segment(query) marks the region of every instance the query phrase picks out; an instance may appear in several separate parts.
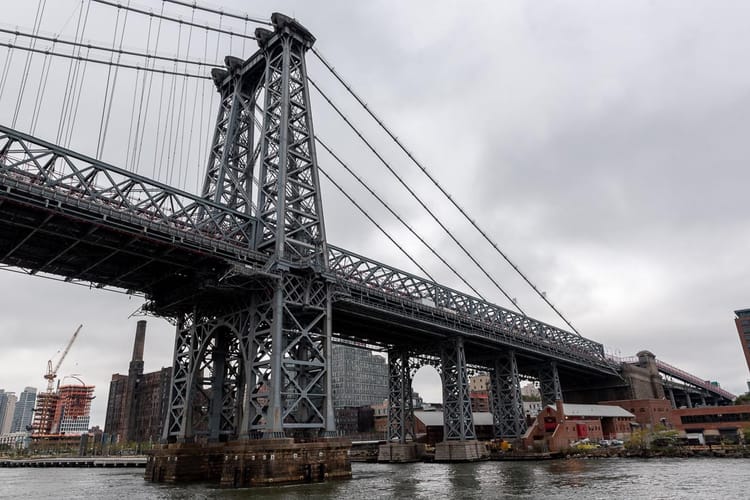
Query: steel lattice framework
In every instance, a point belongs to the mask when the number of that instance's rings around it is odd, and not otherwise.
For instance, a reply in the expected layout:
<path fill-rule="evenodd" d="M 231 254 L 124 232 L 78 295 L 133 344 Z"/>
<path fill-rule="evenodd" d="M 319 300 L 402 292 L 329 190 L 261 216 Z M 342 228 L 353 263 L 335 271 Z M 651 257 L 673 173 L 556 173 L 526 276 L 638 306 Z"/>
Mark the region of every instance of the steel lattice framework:
<path fill-rule="evenodd" d="M 416 436 L 414 424 L 412 390 L 412 370 L 410 366 L 410 353 L 408 349 L 402 348 L 395 348 L 388 351 L 389 385 L 388 415 L 387 438 L 388 442 L 397 442 L 403 444 L 409 440 L 416 441 Z"/>
<path fill-rule="evenodd" d="M 547 398 L 561 394 L 558 368 L 581 374 L 611 375 L 616 364 L 606 359 L 601 344 L 327 243 L 323 217 L 305 55 L 316 39 L 294 19 L 273 14 L 274 31 L 256 30 L 260 50 L 245 61 L 228 56 L 225 69 L 211 71 L 220 101 L 201 197 L 195 196 L 16 131 L 0 126 L 0 229 L 5 237 L 0 243 L 0 263 L 146 295 L 149 310 L 176 321 L 170 406 L 163 436 L 165 440 L 220 440 L 293 434 L 331 434 L 335 432 L 329 365 L 333 332 L 389 348 L 390 381 L 388 438 L 404 442 L 415 437 L 411 393 L 412 359 L 426 355 L 435 360 L 443 380 L 446 440 L 475 440 L 468 388 L 468 365 L 491 368 L 493 413 L 499 436 L 518 437 L 524 428 L 519 389 L 519 362 L 526 373 L 541 364 L 547 369 L 540 377 Z"/>
<path fill-rule="evenodd" d="M 445 342 L 441 347 L 441 360 L 440 371 L 442 379 L 443 390 L 444 440 L 459 440 L 463 441 L 476 439 L 476 436 L 469 392 L 468 374 L 464 348 L 464 342 L 462 336 Z"/>
<path fill-rule="evenodd" d="M 490 372 L 491 384 L 491 395 L 490 400 L 494 426 L 496 436 L 505 438 L 514 439 L 520 438 L 526 428 L 522 401 L 520 391 L 520 379 L 515 351 L 509 351 L 502 356 L 495 358 L 494 369 Z"/>
<path fill-rule="evenodd" d="M 541 398 L 542 406 L 554 405 L 557 400 L 563 400 L 562 392 L 557 365 L 555 361 L 541 364 L 538 369 L 539 386 Z"/>

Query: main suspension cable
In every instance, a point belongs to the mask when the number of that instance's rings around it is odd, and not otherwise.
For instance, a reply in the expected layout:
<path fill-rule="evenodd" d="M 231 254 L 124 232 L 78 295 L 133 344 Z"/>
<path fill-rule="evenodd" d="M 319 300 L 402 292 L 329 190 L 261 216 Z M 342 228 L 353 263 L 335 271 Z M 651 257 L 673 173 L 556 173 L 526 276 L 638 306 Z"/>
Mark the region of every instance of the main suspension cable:
<path fill-rule="evenodd" d="M 86 48 L 111 53 L 140 57 L 169 62 L 176 62 L 180 63 L 200 66 L 217 67 L 223 68 L 225 66 L 217 62 L 211 62 L 185 59 L 181 59 L 177 56 L 173 57 L 155 54 L 149 54 L 147 49 L 145 53 L 136 51 L 119 48 L 113 48 L 89 42 L 83 43 L 63 39 L 58 36 L 54 36 L 36 35 L 0 27 L 0 32 L 49 42 L 81 48 Z"/>
<path fill-rule="evenodd" d="M 318 165 L 318 170 L 358 209 L 358 210 L 386 236 L 427 278 L 434 282 L 435 280 L 399 243 L 379 224 L 374 219 L 335 181 Z"/>
<path fill-rule="evenodd" d="M 537 294 L 576 334 L 581 335 L 578 331 L 564 315 L 548 300 L 545 293 L 540 290 L 500 248 L 498 244 L 480 227 L 431 174 L 413 155 L 359 96 L 353 90 L 326 59 L 313 46 L 312 52 L 367 112 L 391 138 L 409 158 L 428 178 L 463 216 L 496 251 Z"/>
<path fill-rule="evenodd" d="M 165 2 L 192 8 L 194 10 L 198 10 L 212 13 L 231 18 L 243 20 L 246 22 L 252 22 L 269 26 L 273 26 L 269 20 L 253 17 L 251 17 L 247 14 L 242 15 L 229 13 L 223 10 L 214 9 L 198 5 L 195 1 L 191 2 L 187 2 L 178 0 L 161 0 Z"/>
<path fill-rule="evenodd" d="M 188 22 L 181 19 L 165 15 L 163 13 L 159 14 L 154 13 L 151 11 L 147 11 L 130 6 L 124 6 L 118 3 L 111 2 L 106 0 L 91 0 L 94 2 L 101 4 L 106 5 L 120 9 L 124 9 L 139 14 L 152 16 L 169 21 L 181 24 L 191 25 L 196 27 L 208 29 L 208 30 L 229 35 L 234 33 L 229 31 L 213 27 L 207 24 L 201 25 L 202 24 Z M 234 34 L 234 36 L 243 36 L 244 38 L 256 40 L 256 37 L 251 35 L 240 35 Z"/>
<path fill-rule="evenodd" d="M 111 66 L 135 70 L 135 69 L 168 75 L 184 76 L 184 77 L 210 80 L 211 76 L 182 72 L 177 72 L 166 69 L 153 67 L 151 68 L 135 64 L 103 60 L 85 56 L 79 56 L 72 54 L 68 54 L 40 49 L 33 49 L 15 44 L 9 41 L 0 41 L 0 46 L 5 46 L 14 49 L 44 54 L 46 53 L 53 56 Z M 116 49 L 113 53 L 117 53 Z"/>
<path fill-rule="evenodd" d="M 379 195 L 336 154 L 316 135 L 315 140 L 352 176 L 387 210 L 404 226 L 435 256 L 449 269 L 475 294 L 482 300 L 487 301 L 478 290 L 474 287 L 450 264 L 431 246 Z"/>
<path fill-rule="evenodd" d="M 309 76 L 308 80 L 319 93 L 354 132 L 378 159 L 421 206 L 465 254 L 509 301 L 521 314 L 526 315 L 516 302 L 499 284 L 445 225 L 382 156 L 332 101 L 318 86 Z"/>

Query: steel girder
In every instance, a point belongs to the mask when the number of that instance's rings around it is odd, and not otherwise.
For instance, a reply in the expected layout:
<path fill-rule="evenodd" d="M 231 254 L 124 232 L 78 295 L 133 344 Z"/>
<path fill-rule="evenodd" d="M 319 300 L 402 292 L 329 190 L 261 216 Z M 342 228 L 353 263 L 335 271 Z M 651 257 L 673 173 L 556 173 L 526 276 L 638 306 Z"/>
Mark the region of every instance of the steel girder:
<path fill-rule="evenodd" d="M 412 388 L 412 375 L 410 365 L 410 352 L 406 349 L 399 349 L 395 348 L 388 351 L 389 383 L 388 416 L 387 438 L 388 442 L 394 442 L 405 443 L 409 440 L 416 441 L 413 409 Z"/>
<path fill-rule="evenodd" d="M 496 359 L 494 363 L 494 369 L 490 371 L 491 396 L 490 401 L 493 416 L 494 432 L 496 437 L 515 439 L 521 437 L 526 428 L 523 406 L 520 390 L 520 381 L 516 358 L 514 351 L 508 351 L 505 355 Z"/>
<path fill-rule="evenodd" d="M 0 180 L 7 195 L 13 191 L 15 196 L 32 203 L 68 204 L 87 211 L 110 224 L 125 223 L 138 225 L 145 229 L 170 235 L 181 243 L 204 249 L 225 248 L 230 256 L 250 251 L 254 222 L 250 216 L 160 183 L 0 125 Z"/>
<path fill-rule="evenodd" d="M 272 21 L 276 30 L 274 34 L 262 29 L 255 30 L 266 61 L 265 80 L 264 84 L 265 96 L 261 137 L 259 187 L 257 208 L 256 249 L 274 254 L 275 259 L 303 267 L 310 266 L 324 272 L 328 265 L 325 234 L 319 184 L 319 178 L 305 60 L 305 54 L 314 42 L 314 37 L 295 21 L 283 15 L 273 14 Z"/>
<path fill-rule="evenodd" d="M 464 342 L 462 337 L 457 337 L 441 344 L 441 373 L 443 393 L 443 416 L 444 440 L 471 440 L 476 439 L 469 389 L 468 375 L 464 349 Z"/>
<path fill-rule="evenodd" d="M 369 302 L 376 307 L 384 298 L 397 300 L 400 313 L 433 322 L 438 326 L 454 327 L 476 335 L 482 335 L 505 344 L 598 367 L 608 372 L 613 372 L 615 364 L 606 359 L 602 345 L 588 339 L 511 311 L 436 283 L 328 244 L 329 265 L 331 272 L 337 279 L 341 288 L 348 292 L 347 300 L 358 300 L 365 306 Z"/>
<path fill-rule="evenodd" d="M 538 369 L 539 385 L 542 407 L 549 405 L 554 405 L 557 400 L 563 400 L 562 391 L 556 361 L 550 361 L 550 362 L 539 365 Z"/>

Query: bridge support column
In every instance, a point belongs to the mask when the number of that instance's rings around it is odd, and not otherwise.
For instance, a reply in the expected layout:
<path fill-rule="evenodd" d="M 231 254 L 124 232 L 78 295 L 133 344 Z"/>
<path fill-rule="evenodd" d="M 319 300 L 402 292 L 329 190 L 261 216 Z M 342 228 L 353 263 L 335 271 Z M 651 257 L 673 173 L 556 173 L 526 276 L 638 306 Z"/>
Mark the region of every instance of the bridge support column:
<path fill-rule="evenodd" d="M 668 393 L 671 404 L 673 409 L 676 409 L 677 407 L 673 388 L 671 387 L 672 386 L 668 387 Z"/>
<path fill-rule="evenodd" d="M 689 408 L 693 408 L 693 406 L 692 399 L 691 399 L 689 391 L 687 389 L 683 392 L 685 392 L 686 402 L 687 407 Z"/>
<path fill-rule="evenodd" d="M 505 355 L 495 360 L 493 369 L 490 374 L 491 378 L 491 409 L 493 414 L 494 432 L 496 437 L 508 440 L 515 440 L 521 438 L 526 428 L 523 406 L 520 391 L 520 381 L 516 358 L 514 351 L 508 351 Z"/>
<path fill-rule="evenodd" d="M 418 460 L 424 454 L 424 445 L 416 443 L 416 437 L 414 423 L 410 360 L 410 352 L 406 349 L 399 348 L 389 350 L 388 354 L 389 372 L 389 389 L 388 412 L 387 443 L 379 447 L 378 462 L 410 462 Z"/>
<path fill-rule="evenodd" d="M 556 361 L 551 362 L 540 365 L 538 372 L 540 388 L 541 402 L 543 408 L 549 405 L 555 405 L 556 401 L 563 399 L 561 386 Z"/>
<path fill-rule="evenodd" d="M 471 461 L 480 460 L 489 456 L 486 447 L 476 439 L 469 391 L 468 374 L 462 337 L 457 337 L 444 343 L 441 347 L 441 371 L 443 391 L 443 441 L 436 444 L 435 461 Z"/>

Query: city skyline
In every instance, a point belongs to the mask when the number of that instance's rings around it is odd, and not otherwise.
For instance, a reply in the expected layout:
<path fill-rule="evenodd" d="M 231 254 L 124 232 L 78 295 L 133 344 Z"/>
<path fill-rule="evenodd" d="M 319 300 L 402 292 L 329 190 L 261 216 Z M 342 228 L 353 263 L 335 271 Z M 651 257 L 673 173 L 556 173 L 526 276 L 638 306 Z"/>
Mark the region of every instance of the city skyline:
<path fill-rule="evenodd" d="M 433 20 L 420 23 L 426 4 L 339 5 L 341 21 L 303 2 L 225 2 L 226 8 L 267 17 L 274 9 L 294 15 L 319 39 L 315 44 L 453 194 L 565 313 L 583 335 L 626 357 L 646 348 L 665 361 L 715 381 L 736 394 L 746 391 L 747 371 L 733 321 L 733 311 L 750 306 L 745 261 L 750 242 L 742 231 L 748 222 L 741 192 L 750 179 L 745 165 L 750 70 L 737 64 L 749 39 L 741 22 L 750 12 L 742 3 L 723 10 L 697 6 L 680 9 L 636 4 L 603 8 L 539 9 L 533 6 L 476 4 L 474 9 L 447 3 L 431 9 Z M 47 361 L 63 348 L 77 324 L 85 324 L 61 369 L 60 377 L 76 374 L 97 387 L 91 423 L 103 426 L 106 391 L 112 372 L 126 373 L 140 298 L 5 272 L 0 274 L 0 335 L 7 346 L 0 354 L 0 387 L 42 386 Z M 328 186 L 323 186 L 328 240 L 351 250 L 411 270 L 410 266 Z M 476 255 L 490 266 L 534 317 L 560 324 L 492 252 L 435 197 L 431 199 L 461 238 L 476 245 Z M 510 307 L 412 205 L 394 199 L 404 214 L 424 228 L 434 246 L 451 258 L 491 301 Z M 166 321 L 149 318 L 149 334 L 144 359 L 146 372 L 170 366 L 174 329 Z M 387 225 L 443 283 L 464 288 L 394 224 Z M 434 370 L 421 369 L 413 387 L 429 401 L 440 401 L 441 391 Z M 8 6 L 6 24 L 32 27 L 35 6 Z M 354 151 L 355 137 L 346 136 L 339 144 L 368 172 L 378 163 Z M 313 100 L 317 131 L 338 134 L 326 118 L 322 101 Z M 59 32 L 70 11 L 45 17 L 43 31 Z M 432 197 L 411 165 L 398 161 L 411 180 Z M 7 117 L 11 98 L 0 99 L 0 116 Z M 712 32 L 704 27 L 718 22 L 725 30 Z M 378 191 L 386 193 L 393 187 L 383 183 Z"/>

